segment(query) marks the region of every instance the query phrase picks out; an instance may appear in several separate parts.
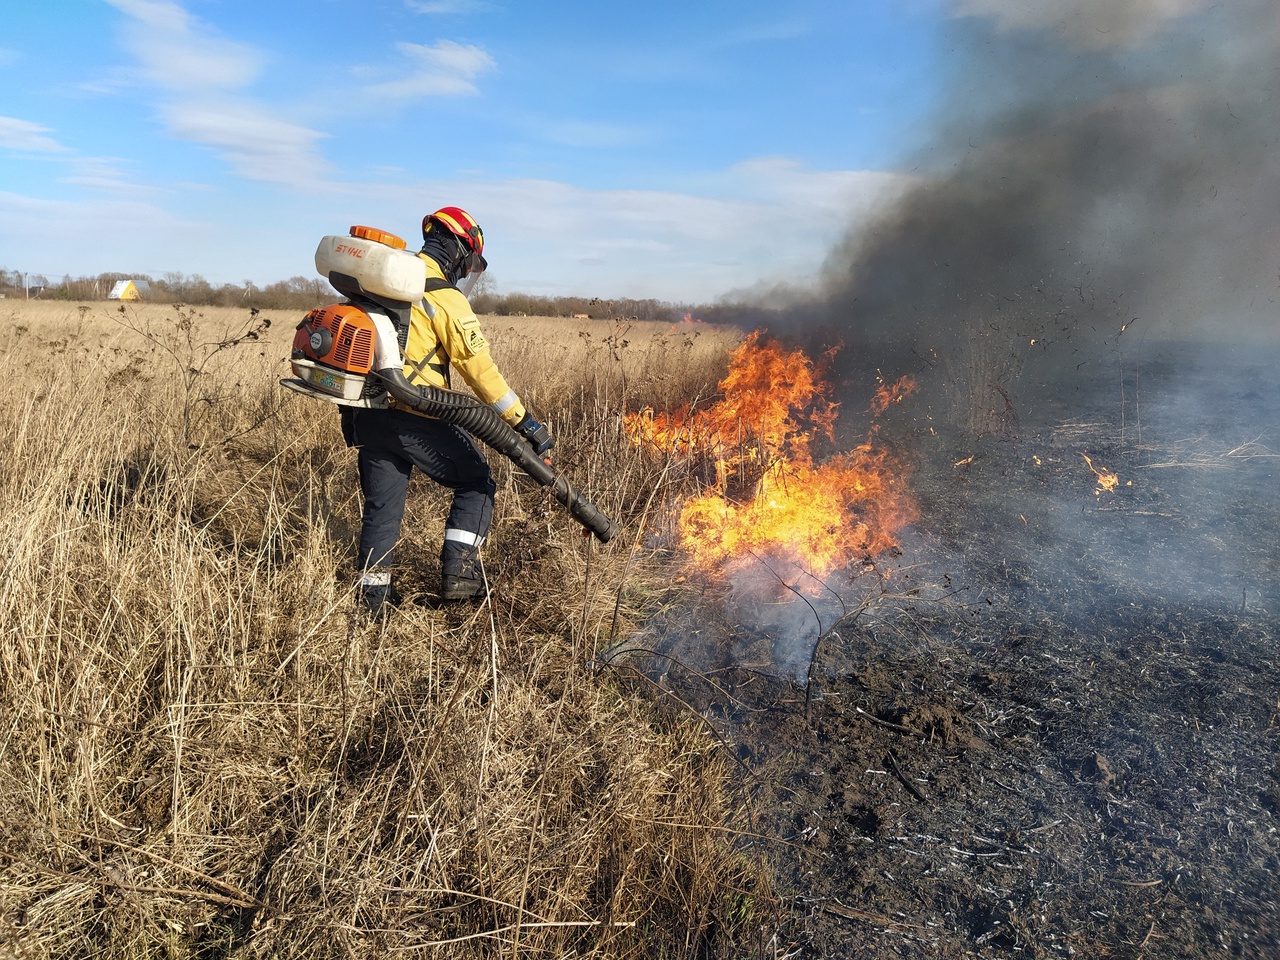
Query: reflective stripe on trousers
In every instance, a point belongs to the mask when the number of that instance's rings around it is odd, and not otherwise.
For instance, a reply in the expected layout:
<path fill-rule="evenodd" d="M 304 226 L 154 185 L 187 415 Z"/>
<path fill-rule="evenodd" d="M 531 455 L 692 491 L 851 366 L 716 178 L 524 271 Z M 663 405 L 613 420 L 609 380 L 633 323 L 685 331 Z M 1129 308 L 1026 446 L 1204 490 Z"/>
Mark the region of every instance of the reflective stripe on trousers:
<path fill-rule="evenodd" d="M 473 539 L 470 544 L 446 537 L 440 557 L 446 566 L 472 555 L 487 535 L 492 519 L 493 498 L 496 488 L 485 458 L 472 438 L 459 428 L 438 420 L 422 417 L 403 411 L 347 408 L 348 440 L 360 450 L 358 462 L 364 505 L 358 559 L 361 569 L 393 565 L 393 549 L 400 534 L 411 472 L 415 466 L 435 482 L 455 491 L 445 528 Z"/>
<path fill-rule="evenodd" d="M 455 528 L 446 528 L 444 538 L 446 542 L 452 541 L 466 546 L 478 548 L 483 545 L 484 537 L 467 530 Z"/>

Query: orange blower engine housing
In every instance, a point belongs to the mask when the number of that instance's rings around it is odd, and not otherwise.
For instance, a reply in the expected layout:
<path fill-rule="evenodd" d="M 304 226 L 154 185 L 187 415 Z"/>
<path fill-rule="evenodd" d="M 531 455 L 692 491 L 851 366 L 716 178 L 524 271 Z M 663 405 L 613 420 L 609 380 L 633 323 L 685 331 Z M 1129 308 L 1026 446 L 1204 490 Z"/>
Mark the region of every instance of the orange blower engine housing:
<path fill-rule="evenodd" d="M 376 328 L 368 314 L 352 303 L 327 305 L 310 311 L 296 328 L 291 357 L 293 373 L 311 389 L 330 396 L 338 401 L 356 402 L 364 396 L 373 364 Z"/>

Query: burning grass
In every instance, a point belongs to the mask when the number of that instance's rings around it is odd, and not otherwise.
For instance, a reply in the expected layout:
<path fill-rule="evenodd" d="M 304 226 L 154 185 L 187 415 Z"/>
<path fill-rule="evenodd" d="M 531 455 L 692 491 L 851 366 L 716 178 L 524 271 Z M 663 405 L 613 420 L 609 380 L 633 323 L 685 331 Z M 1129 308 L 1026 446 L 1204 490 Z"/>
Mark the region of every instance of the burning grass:
<path fill-rule="evenodd" d="M 640 602 L 664 576 L 657 555 L 634 542 L 604 551 L 583 540 L 554 506 L 494 458 L 502 487 L 488 572 L 498 586 L 493 604 L 457 612 L 415 602 L 435 588 L 429 572 L 404 577 L 410 602 L 386 622 L 354 619 L 349 567 L 359 513 L 353 456 L 342 447 L 333 411 L 279 390 L 293 318 L 143 306 L 114 311 L 9 305 L 0 522 L 5 567 L 0 582 L 0 939 L 33 956 L 368 957 L 407 951 L 435 956 L 682 956 L 756 953 L 774 930 L 768 886 L 758 862 L 734 851 L 724 757 L 696 721 L 639 698 L 589 667 L 592 651 L 642 618 Z M 598 368 L 599 380 L 571 397 L 569 383 L 508 362 L 512 382 L 543 382 L 561 398 L 549 410 L 561 463 L 607 512 L 636 519 L 651 502 L 660 473 L 620 434 L 617 401 L 651 387 L 686 388 L 713 364 L 698 338 L 672 352 L 668 328 L 644 332 L 657 347 L 634 359 L 620 341 L 561 362 L 557 370 Z M 431 571 L 445 508 L 442 494 L 420 481 L 411 494 L 404 565 Z"/>
<path fill-rule="evenodd" d="M 838 413 L 821 368 L 806 355 L 753 332 L 731 353 L 728 372 L 718 385 L 714 401 L 700 408 L 688 404 L 667 415 L 648 409 L 625 416 L 628 434 L 640 448 L 678 460 L 682 472 L 692 477 L 696 488 L 682 503 L 676 523 L 679 542 L 694 567 L 705 574 L 730 573 L 735 568 L 762 562 L 781 566 L 809 590 L 819 587 L 836 571 L 862 563 L 897 545 L 894 535 L 917 515 L 906 485 L 908 468 L 872 437 L 848 450 L 818 461 L 813 450 L 824 440 L 832 444 Z M 879 413 L 913 388 L 905 379 L 892 387 L 882 387 L 872 401 L 872 410 Z"/>

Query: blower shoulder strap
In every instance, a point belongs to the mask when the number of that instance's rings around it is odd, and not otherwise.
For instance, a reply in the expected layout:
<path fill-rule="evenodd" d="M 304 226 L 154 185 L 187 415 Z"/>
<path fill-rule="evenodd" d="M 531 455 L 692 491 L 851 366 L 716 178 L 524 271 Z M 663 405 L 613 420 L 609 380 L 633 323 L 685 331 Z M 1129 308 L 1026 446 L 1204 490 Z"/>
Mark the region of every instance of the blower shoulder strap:
<path fill-rule="evenodd" d="M 458 289 L 455 285 L 442 278 L 427 278 L 424 282 L 424 295 L 420 302 L 423 309 L 429 318 L 434 320 L 436 313 L 436 308 L 426 294 L 432 292 L 447 289 Z"/>
<path fill-rule="evenodd" d="M 411 322 L 411 307 L 405 306 L 389 312 L 396 330 L 398 343 L 402 356 L 407 348 L 407 344 Z"/>

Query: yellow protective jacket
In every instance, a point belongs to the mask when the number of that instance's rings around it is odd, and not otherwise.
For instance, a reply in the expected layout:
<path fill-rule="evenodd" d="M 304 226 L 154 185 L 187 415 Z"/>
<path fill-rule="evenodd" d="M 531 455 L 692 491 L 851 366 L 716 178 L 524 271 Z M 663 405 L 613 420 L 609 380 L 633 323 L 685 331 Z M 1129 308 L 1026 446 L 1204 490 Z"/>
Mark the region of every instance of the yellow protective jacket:
<path fill-rule="evenodd" d="M 426 292 L 422 301 L 413 304 L 411 322 L 405 350 L 403 373 L 410 384 L 449 388 L 449 366 L 456 369 L 479 399 L 489 404 L 511 425 L 518 423 L 525 415 L 525 406 L 500 373 L 493 359 L 477 318 L 465 297 L 454 286 Z M 445 279 L 438 265 L 431 257 L 418 254 L 425 263 L 428 281 Z"/>

